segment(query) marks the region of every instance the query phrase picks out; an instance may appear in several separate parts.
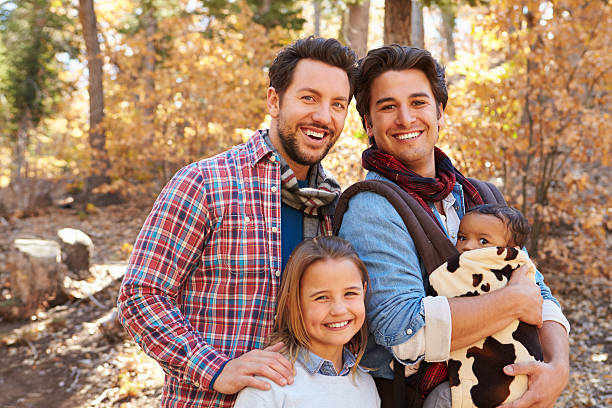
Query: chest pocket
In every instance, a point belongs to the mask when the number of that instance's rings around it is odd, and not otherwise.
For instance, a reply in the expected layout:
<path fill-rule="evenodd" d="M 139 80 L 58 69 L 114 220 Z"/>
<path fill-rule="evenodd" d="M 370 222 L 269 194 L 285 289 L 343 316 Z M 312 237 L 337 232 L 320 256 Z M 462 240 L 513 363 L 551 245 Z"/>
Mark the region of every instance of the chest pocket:
<path fill-rule="evenodd" d="M 226 214 L 221 219 L 217 231 L 215 244 L 211 247 L 215 248 L 216 265 L 234 275 L 251 274 L 264 274 L 269 256 L 268 243 L 268 234 L 264 217 L 257 214 Z"/>

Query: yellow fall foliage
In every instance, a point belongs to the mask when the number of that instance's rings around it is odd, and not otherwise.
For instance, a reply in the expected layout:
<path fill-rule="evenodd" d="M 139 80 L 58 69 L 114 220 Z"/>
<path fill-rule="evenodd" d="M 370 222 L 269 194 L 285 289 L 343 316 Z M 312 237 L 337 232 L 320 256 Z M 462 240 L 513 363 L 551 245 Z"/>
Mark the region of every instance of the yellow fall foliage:
<path fill-rule="evenodd" d="M 474 50 L 449 66 L 448 71 L 454 80 L 447 110 L 449 127 L 443 141 L 455 150 L 454 157 L 469 175 L 490 179 L 500 185 L 510 203 L 524 212 L 533 224 L 532 238 L 529 246 L 530 254 L 567 270 L 578 268 L 589 274 L 607 273 L 610 256 L 609 227 L 612 198 L 609 189 L 612 173 L 609 166 L 612 142 L 612 125 L 607 118 L 612 104 L 612 54 L 609 41 L 612 36 L 612 6 L 604 2 L 585 2 L 574 0 L 555 2 L 497 0 L 474 22 Z"/>

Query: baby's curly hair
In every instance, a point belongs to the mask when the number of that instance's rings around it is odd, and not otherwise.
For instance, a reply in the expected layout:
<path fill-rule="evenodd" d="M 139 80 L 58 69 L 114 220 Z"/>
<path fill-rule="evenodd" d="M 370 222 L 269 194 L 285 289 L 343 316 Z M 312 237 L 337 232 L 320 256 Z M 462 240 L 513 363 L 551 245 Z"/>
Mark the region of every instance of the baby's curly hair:
<path fill-rule="evenodd" d="M 525 245 L 531 231 L 531 227 L 528 220 L 526 218 L 519 210 L 509 206 L 497 204 L 483 204 L 470 208 L 465 214 L 474 213 L 493 216 L 501 220 L 509 230 L 511 239 L 511 242 L 506 243 L 509 246 L 516 246 L 523 248 Z"/>

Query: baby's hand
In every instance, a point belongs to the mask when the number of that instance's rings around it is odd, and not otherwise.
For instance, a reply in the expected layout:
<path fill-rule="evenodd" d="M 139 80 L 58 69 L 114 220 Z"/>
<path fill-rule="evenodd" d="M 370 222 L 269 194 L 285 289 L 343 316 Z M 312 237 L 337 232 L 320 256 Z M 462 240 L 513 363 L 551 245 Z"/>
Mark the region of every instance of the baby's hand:
<path fill-rule="evenodd" d="M 523 322 L 534 325 L 538 327 L 542 327 L 542 308 L 543 300 L 539 287 L 528 275 L 528 266 L 524 265 L 512 272 L 511 277 L 505 289 L 513 292 L 513 297 L 517 306 L 516 317 Z"/>

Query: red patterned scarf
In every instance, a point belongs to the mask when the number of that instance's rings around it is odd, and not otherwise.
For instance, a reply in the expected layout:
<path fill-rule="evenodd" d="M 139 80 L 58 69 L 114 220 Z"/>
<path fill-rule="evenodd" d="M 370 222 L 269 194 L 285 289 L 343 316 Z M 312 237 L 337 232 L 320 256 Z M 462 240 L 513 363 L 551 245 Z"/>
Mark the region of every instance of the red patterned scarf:
<path fill-rule="evenodd" d="M 435 146 L 434 151 L 436 174 L 436 178 L 423 177 L 407 168 L 393 156 L 382 151 L 373 146 L 364 151 L 362 157 L 362 165 L 365 169 L 377 172 L 398 185 L 416 199 L 419 203 L 430 215 L 442 229 L 431 208 L 426 202 L 440 202 L 451 193 L 457 181 L 462 185 L 467 208 L 484 203 L 475 187 L 454 167 L 446 154 Z"/>

